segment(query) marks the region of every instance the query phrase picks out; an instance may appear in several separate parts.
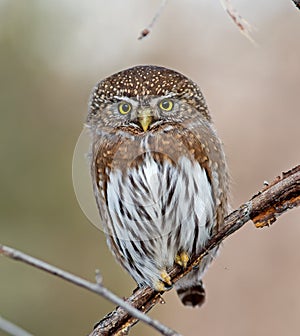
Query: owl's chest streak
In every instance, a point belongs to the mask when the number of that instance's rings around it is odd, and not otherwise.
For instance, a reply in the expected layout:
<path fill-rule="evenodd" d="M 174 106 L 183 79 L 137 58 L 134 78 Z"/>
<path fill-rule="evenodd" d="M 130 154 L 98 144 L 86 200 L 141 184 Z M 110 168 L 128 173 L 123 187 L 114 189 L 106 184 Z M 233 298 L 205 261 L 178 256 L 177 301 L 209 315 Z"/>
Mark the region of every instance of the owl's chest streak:
<path fill-rule="evenodd" d="M 98 150 L 95 170 L 97 177 L 97 187 L 103 200 L 100 207 L 102 212 L 106 213 L 107 223 L 112 234 L 125 239 L 133 240 L 142 238 L 149 239 L 160 236 L 167 236 L 174 230 L 179 237 L 179 231 L 185 230 L 186 225 L 193 225 L 205 228 L 205 233 L 212 224 L 214 202 L 212 194 L 211 180 L 208 157 L 204 149 L 196 138 L 191 134 L 181 132 L 157 134 L 140 139 L 120 139 L 120 141 L 102 143 L 102 147 Z"/>
<path fill-rule="evenodd" d="M 95 171 L 97 186 L 106 202 L 107 202 L 107 190 L 109 183 L 112 183 L 112 178 L 118 175 L 122 178 L 118 189 L 121 193 L 125 186 L 134 190 L 143 190 L 145 194 L 151 194 L 155 193 L 157 186 L 169 188 L 172 179 L 178 173 L 183 174 L 186 184 L 190 173 L 182 164 L 183 160 L 187 160 L 192 164 L 199 164 L 201 168 L 205 170 L 208 180 L 212 180 L 209 158 L 208 160 L 207 146 L 203 146 L 199 140 L 193 133 L 186 129 L 172 129 L 171 131 L 152 134 L 151 133 L 144 137 L 127 138 L 121 137 L 115 138 L 114 141 L 104 141 L 98 150 L 95 167 Z M 140 196 L 146 197 L 144 194 L 140 193 Z"/>
<path fill-rule="evenodd" d="M 212 224 L 213 210 L 213 202 L 211 188 L 206 172 L 198 162 L 194 162 L 184 156 L 175 162 L 156 153 L 148 152 L 138 159 L 138 163 L 125 170 L 114 170 L 109 173 L 106 192 L 106 204 L 108 213 L 116 235 L 130 240 L 139 238 L 150 239 L 160 236 L 167 236 L 173 230 L 181 232 L 186 227 L 197 225 L 205 228 Z"/>

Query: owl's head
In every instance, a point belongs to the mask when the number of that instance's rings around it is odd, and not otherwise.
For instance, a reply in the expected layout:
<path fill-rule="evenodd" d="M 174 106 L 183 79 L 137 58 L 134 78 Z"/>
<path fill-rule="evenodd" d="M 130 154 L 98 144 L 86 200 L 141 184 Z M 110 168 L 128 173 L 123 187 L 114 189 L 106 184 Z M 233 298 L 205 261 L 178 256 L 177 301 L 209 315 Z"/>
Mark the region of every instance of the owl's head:
<path fill-rule="evenodd" d="M 199 119 L 199 112 L 204 120 L 210 121 L 210 116 L 203 96 L 198 86 L 192 81 L 183 75 L 175 71 L 163 67 L 153 66 L 137 66 L 117 73 L 101 81 L 95 88 L 92 94 L 89 107 L 89 111 L 87 119 L 87 124 L 94 128 L 117 129 L 123 129 L 129 132 L 140 133 L 149 131 L 162 124 L 169 124 L 180 123 L 195 118 Z"/>

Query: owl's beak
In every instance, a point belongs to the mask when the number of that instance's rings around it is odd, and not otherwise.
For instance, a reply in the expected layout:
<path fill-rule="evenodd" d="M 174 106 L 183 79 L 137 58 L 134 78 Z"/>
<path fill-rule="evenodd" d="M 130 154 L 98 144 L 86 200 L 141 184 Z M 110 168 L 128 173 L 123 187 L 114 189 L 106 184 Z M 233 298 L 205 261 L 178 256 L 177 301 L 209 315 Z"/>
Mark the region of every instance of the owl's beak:
<path fill-rule="evenodd" d="M 140 114 L 138 116 L 138 120 L 144 131 L 145 132 L 146 132 L 150 125 L 153 119 L 153 115 L 149 109 L 144 109 L 146 110 L 142 110 Z"/>

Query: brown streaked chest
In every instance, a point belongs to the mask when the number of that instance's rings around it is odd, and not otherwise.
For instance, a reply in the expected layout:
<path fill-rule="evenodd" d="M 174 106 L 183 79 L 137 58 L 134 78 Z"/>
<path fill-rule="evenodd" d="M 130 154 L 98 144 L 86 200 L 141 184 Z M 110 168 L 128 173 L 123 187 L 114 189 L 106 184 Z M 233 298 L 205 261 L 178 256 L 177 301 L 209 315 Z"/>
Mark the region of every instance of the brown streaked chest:
<path fill-rule="evenodd" d="M 166 127 L 161 127 L 146 133 L 141 133 L 126 135 L 123 132 L 102 136 L 93 144 L 93 161 L 92 172 L 95 178 L 94 180 L 97 184 L 97 187 L 104 199 L 106 199 L 106 188 L 110 173 L 116 170 L 119 170 L 126 175 L 127 169 L 138 168 L 142 163 L 146 154 L 151 153 L 155 161 L 162 164 L 167 161 L 176 167 L 181 157 L 185 157 L 192 161 L 198 162 L 206 170 L 209 180 L 212 176 L 210 167 L 209 152 L 208 147 L 202 144 L 194 133 L 180 126 L 173 127 L 171 124 Z"/>

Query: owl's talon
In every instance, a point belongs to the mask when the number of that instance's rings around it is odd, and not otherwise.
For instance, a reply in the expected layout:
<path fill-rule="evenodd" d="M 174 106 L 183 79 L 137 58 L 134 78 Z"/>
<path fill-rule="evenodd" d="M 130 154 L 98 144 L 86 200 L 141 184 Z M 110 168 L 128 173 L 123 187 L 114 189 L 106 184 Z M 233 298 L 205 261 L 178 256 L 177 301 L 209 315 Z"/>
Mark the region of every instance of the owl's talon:
<path fill-rule="evenodd" d="M 165 271 L 167 270 L 163 270 L 160 274 L 161 280 L 158 280 L 154 285 L 155 290 L 159 292 L 164 291 L 170 290 L 173 286 L 171 279 L 171 278 L 167 272 Z"/>
<path fill-rule="evenodd" d="M 169 290 L 173 287 L 172 283 L 170 284 L 168 284 L 160 280 L 158 280 L 154 285 L 154 289 L 159 292 L 163 292 Z"/>
<path fill-rule="evenodd" d="M 185 269 L 187 266 L 187 264 L 189 260 L 189 255 L 185 252 L 181 252 L 181 253 L 176 255 L 175 258 L 175 263 L 181 266 Z"/>
<path fill-rule="evenodd" d="M 167 270 L 163 270 L 160 275 L 161 275 L 161 279 L 162 279 L 164 283 L 169 284 L 167 285 L 172 286 L 172 283 L 171 278 L 167 272 L 165 271 Z"/>
<path fill-rule="evenodd" d="M 175 263 L 181 266 L 182 266 L 182 264 L 181 259 L 179 254 L 178 253 L 175 257 Z"/>

